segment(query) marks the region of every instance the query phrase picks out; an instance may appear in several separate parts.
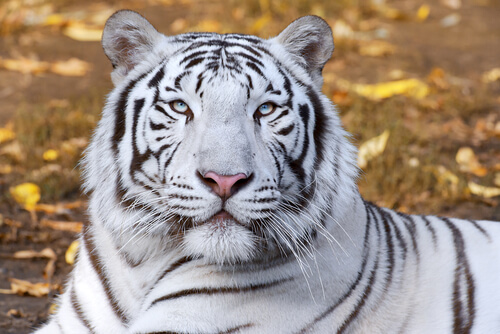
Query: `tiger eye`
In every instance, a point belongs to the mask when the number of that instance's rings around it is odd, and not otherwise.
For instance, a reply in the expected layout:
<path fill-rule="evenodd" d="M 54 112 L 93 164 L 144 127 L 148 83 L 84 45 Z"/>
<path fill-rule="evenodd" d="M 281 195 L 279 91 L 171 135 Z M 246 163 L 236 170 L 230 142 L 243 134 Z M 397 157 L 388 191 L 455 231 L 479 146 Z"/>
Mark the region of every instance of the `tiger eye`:
<path fill-rule="evenodd" d="M 169 104 L 173 111 L 180 113 L 185 113 L 190 109 L 188 105 L 184 101 L 180 100 L 175 100 L 177 101 L 170 102 Z"/>
<path fill-rule="evenodd" d="M 276 110 L 276 106 L 274 103 L 270 102 L 267 102 L 262 104 L 257 108 L 256 112 L 258 115 L 259 116 L 267 116 L 271 114 Z"/>

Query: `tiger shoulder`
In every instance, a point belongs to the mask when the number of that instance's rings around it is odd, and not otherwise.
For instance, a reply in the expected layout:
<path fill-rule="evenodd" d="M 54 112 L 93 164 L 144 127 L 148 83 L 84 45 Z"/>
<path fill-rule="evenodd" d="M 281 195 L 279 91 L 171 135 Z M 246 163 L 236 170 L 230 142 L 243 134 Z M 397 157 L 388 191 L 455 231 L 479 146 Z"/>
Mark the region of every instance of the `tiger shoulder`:
<path fill-rule="evenodd" d="M 172 36 L 160 34 L 146 19 L 134 12 L 125 10 L 113 14 L 106 23 L 101 44 L 114 69 L 111 76 L 114 85 L 83 161 L 84 189 L 89 194 L 89 223 L 81 234 L 78 258 L 58 303 L 57 313 L 36 333 L 261 333 L 500 333 L 500 223 L 402 214 L 365 201 L 358 192 L 356 150 L 343 127 L 333 103 L 322 94 L 322 69 L 334 50 L 331 28 L 320 17 L 308 16 L 297 19 L 275 37 L 267 39 L 241 34 L 190 33 Z"/>

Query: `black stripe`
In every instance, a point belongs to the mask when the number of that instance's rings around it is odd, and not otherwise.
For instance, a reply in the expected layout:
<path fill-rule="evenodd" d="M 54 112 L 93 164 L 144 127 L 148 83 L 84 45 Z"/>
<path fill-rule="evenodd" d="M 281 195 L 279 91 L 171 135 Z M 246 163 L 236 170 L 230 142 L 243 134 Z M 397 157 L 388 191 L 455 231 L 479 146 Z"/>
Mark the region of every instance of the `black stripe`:
<path fill-rule="evenodd" d="M 282 129 L 277 132 L 278 135 L 286 136 L 292 132 L 295 126 L 293 123 L 287 127 Z"/>
<path fill-rule="evenodd" d="M 358 316 L 365 304 L 368 299 L 369 295 L 371 294 L 375 279 L 375 276 L 378 270 L 379 261 L 380 253 L 380 246 L 379 248 L 373 269 L 371 270 L 367 285 L 364 291 L 360 295 L 361 297 L 358 303 L 354 308 L 354 309 L 349 316 L 344 322 L 337 332 L 337 333 L 341 333 L 345 331 L 353 320 Z M 378 233 L 378 240 L 381 240 L 381 232 L 379 229 L 378 224 L 374 223 Z M 370 203 L 370 209 L 371 211 L 374 207 L 377 208 L 376 206 Z"/>
<path fill-rule="evenodd" d="M 148 159 L 150 155 L 149 151 L 143 154 L 140 153 L 137 147 L 137 136 L 139 119 L 143 106 L 144 108 L 145 100 L 144 98 L 138 99 L 134 101 L 134 111 L 132 129 L 132 143 L 133 153 L 129 169 L 129 173 L 132 180 L 136 180 L 135 177 L 135 172 L 140 169 L 142 164 Z"/>
<path fill-rule="evenodd" d="M 150 119 L 149 123 L 151 130 L 157 131 L 162 130 L 166 130 L 167 128 L 164 124 L 160 123 L 155 123 L 151 120 Z"/>
<path fill-rule="evenodd" d="M 270 91 L 273 91 L 274 89 L 273 85 L 271 84 L 273 83 L 269 83 L 269 84 L 266 89 L 265 91 L 266 93 Z"/>
<path fill-rule="evenodd" d="M 436 232 L 434 228 L 429 220 L 426 216 L 421 216 L 423 215 L 419 216 L 424 222 L 426 227 L 429 231 L 431 234 L 432 239 L 433 241 L 435 250 L 438 244 L 437 241 L 437 237 Z"/>
<path fill-rule="evenodd" d="M 247 328 L 252 327 L 255 325 L 251 323 L 246 323 L 248 324 L 241 325 L 227 329 L 228 330 L 220 331 L 219 331 L 214 334 L 230 334 L 238 332 L 243 329 Z M 202 333 L 198 332 L 194 333 L 185 332 L 167 331 L 163 331 L 159 332 L 149 332 L 145 334 L 213 334 L 211 333 Z"/>
<path fill-rule="evenodd" d="M 299 114 L 302 120 L 305 129 L 304 136 L 303 144 L 301 153 L 297 159 L 290 161 L 289 165 L 291 169 L 297 177 L 301 182 L 305 182 L 305 171 L 303 165 L 302 165 L 309 149 L 309 135 L 307 130 L 309 125 L 310 110 L 308 104 L 299 104 Z"/>
<path fill-rule="evenodd" d="M 103 267 L 102 262 L 99 258 L 96 253 L 97 251 L 89 231 L 87 227 L 84 227 L 83 236 L 83 240 L 82 245 L 86 250 L 89 256 L 89 260 L 94 270 L 98 276 L 108 300 L 114 313 L 122 322 L 126 324 L 128 320 L 123 309 L 119 305 L 115 297 L 112 292 L 109 281 L 106 275 Z"/>
<path fill-rule="evenodd" d="M 190 60 L 191 59 L 196 58 L 200 56 L 205 55 L 209 52 L 208 51 L 202 50 L 201 51 L 197 51 L 190 54 L 184 57 L 179 63 L 179 65 L 181 65 L 186 62 Z"/>
<path fill-rule="evenodd" d="M 392 226 L 395 232 L 395 235 L 400 247 L 401 247 L 402 251 L 402 257 L 403 261 L 405 261 L 407 256 L 408 250 L 407 242 L 404 239 L 399 228 L 399 227 L 394 220 L 391 214 L 384 208 L 380 208 L 376 206 L 374 206 L 378 211 L 385 221 L 388 221 Z"/>
<path fill-rule="evenodd" d="M 261 76 L 261 77 L 266 78 L 266 77 L 259 67 L 253 63 L 249 62 L 247 62 L 246 65 L 255 72 Z"/>
<path fill-rule="evenodd" d="M 201 58 L 196 58 L 190 61 L 185 67 L 185 69 L 188 69 L 199 64 L 205 60 L 205 58 L 203 58 L 199 57 Z"/>
<path fill-rule="evenodd" d="M 307 94 L 308 97 L 311 102 L 314 113 L 315 118 L 313 134 L 315 146 L 316 154 L 315 165 L 315 169 L 319 169 L 319 165 L 324 159 L 324 151 L 326 136 L 328 129 L 327 127 L 328 123 L 324 108 L 317 93 L 311 88 L 313 87 L 308 87 Z"/>
<path fill-rule="evenodd" d="M 158 72 L 155 75 L 149 82 L 148 84 L 148 88 L 152 88 L 158 86 L 160 81 L 163 79 L 165 73 L 164 72 L 164 67 L 162 66 Z"/>
<path fill-rule="evenodd" d="M 70 294 L 70 298 L 71 304 L 76 313 L 78 318 L 80 319 L 84 326 L 88 329 L 91 334 L 95 333 L 92 329 L 92 327 L 89 321 L 85 315 L 83 311 L 80 303 L 76 294 L 74 286 L 74 278 L 73 280 L 73 284 L 71 288 Z"/>
<path fill-rule="evenodd" d="M 270 121 L 269 120 L 269 124 L 273 123 L 279 119 L 289 114 L 289 110 L 287 109 L 284 110 L 274 119 Z"/>
<path fill-rule="evenodd" d="M 203 76 L 203 72 L 202 72 L 198 75 L 197 79 L 198 79 L 196 86 L 195 93 L 198 93 L 199 90 L 205 77 Z"/>
<path fill-rule="evenodd" d="M 165 276 L 171 273 L 185 264 L 188 263 L 193 260 L 189 257 L 182 257 L 177 261 L 172 264 L 165 270 L 163 272 L 152 286 L 152 288 L 156 286 Z"/>
<path fill-rule="evenodd" d="M 491 241 L 491 237 L 489 233 L 482 227 L 479 225 L 477 221 L 473 220 L 465 220 L 468 221 L 470 223 L 477 229 L 490 241 Z"/>
<path fill-rule="evenodd" d="M 383 225 L 383 229 L 385 233 L 386 238 L 387 256 L 388 257 L 387 261 L 387 270 L 385 271 L 386 275 L 386 282 L 384 288 L 385 292 L 392 282 L 393 275 L 395 264 L 395 251 L 393 242 L 392 237 L 391 228 L 388 221 L 388 215 L 383 209 L 379 209 L 378 212 L 381 216 L 381 221 Z M 393 221 L 392 228 L 396 229 Z M 396 236 L 398 234 L 395 232 Z"/>
<path fill-rule="evenodd" d="M 318 316 L 312 321 L 301 329 L 297 334 L 303 334 L 312 332 L 313 327 L 333 312 L 336 308 L 347 300 L 354 292 L 358 287 L 360 283 L 365 274 L 367 267 L 368 262 L 368 258 L 370 254 L 370 229 L 374 222 L 372 216 L 375 218 L 373 213 L 369 207 L 373 204 L 364 201 L 366 215 L 367 219 L 366 223 L 366 227 L 363 245 L 363 260 L 359 271 L 357 276 L 345 294 L 333 305 L 328 308 Z M 372 226 L 376 226 L 376 223 Z"/>
<path fill-rule="evenodd" d="M 247 54 L 243 52 L 236 52 L 232 54 L 236 55 L 234 56 L 239 56 L 262 67 L 264 67 L 264 65 L 260 60 L 253 56 Z"/>
<path fill-rule="evenodd" d="M 254 284 L 246 286 L 238 287 L 227 287 L 205 288 L 196 288 L 183 290 L 158 298 L 153 301 L 148 308 L 149 309 L 158 303 L 170 300 L 196 295 L 209 295 L 207 296 L 222 294 L 229 294 L 238 293 L 253 292 L 271 288 L 283 284 L 292 280 L 292 278 L 286 278 L 279 280 L 266 283 L 258 284 Z"/>
<path fill-rule="evenodd" d="M 282 69 L 280 64 L 276 63 L 278 70 L 282 76 L 283 80 L 283 87 L 285 91 L 288 98 L 287 102 L 283 104 L 291 109 L 293 109 L 293 105 L 292 101 L 294 96 L 294 93 L 292 89 L 292 85 L 290 80 L 283 70 Z M 301 83 L 298 84 L 303 87 L 304 85 Z"/>
<path fill-rule="evenodd" d="M 461 231 L 447 218 L 439 218 L 446 223 L 452 234 L 455 247 L 457 263 L 455 269 L 455 277 L 453 287 L 453 296 L 452 300 L 453 304 L 454 321 L 453 328 L 453 333 L 458 334 L 463 334 L 470 333 L 474 322 L 475 314 L 475 306 L 474 302 L 475 294 L 475 286 L 473 277 L 467 259 L 464 239 Z M 466 285 L 466 291 L 462 291 L 462 286 Z"/>
<path fill-rule="evenodd" d="M 347 318 L 337 332 L 339 334 L 345 332 L 354 319 L 358 316 L 365 304 L 368 298 L 372 291 L 372 288 L 374 284 L 376 273 L 378 270 L 378 265 L 379 259 L 377 258 L 374 268 L 371 270 L 367 285 L 365 289 L 361 295 L 361 297 L 354 309 Z"/>
<path fill-rule="evenodd" d="M 159 105 L 155 105 L 155 109 L 159 112 L 161 113 L 168 118 L 175 121 L 176 119 L 169 115 L 165 109 Z"/>
<path fill-rule="evenodd" d="M 112 149 L 115 156 L 118 154 L 118 144 L 122 139 L 125 133 L 126 128 L 125 124 L 126 118 L 125 112 L 128 104 L 128 100 L 131 90 L 135 87 L 137 83 L 143 79 L 148 73 L 145 73 L 136 79 L 131 81 L 121 93 L 120 97 L 114 112 L 115 120 L 114 133 L 112 139 Z"/>
<path fill-rule="evenodd" d="M 163 169 L 162 175 L 163 173 L 162 182 L 164 185 L 166 182 L 166 174 L 167 168 L 171 162 L 181 143 L 179 142 L 173 150 L 166 162 L 165 162 L 162 167 Z M 157 157 L 156 157 L 159 162 L 159 154 L 161 154 L 161 152 L 160 151 Z"/>
<path fill-rule="evenodd" d="M 249 88 L 252 89 L 253 89 L 253 83 L 250 75 L 246 74 L 246 77 L 248 81 Z"/>
<path fill-rule="evenodd" d="M 181 89 L 180 84 L 181 81 L 183 77 L 191 73 L 189 72 L 184 72 L 182 73 L 175 78 L 174 83 L 175 88 L 179 90 Z"/>
<path fill-rule="evenodd" d="M 420 253 L 417 240 L 418 240 L 416 226 L 413 217 L 407 214 L 399 212 L 395 213 L 402 219 L 404 224 L 408 231 L 412 243 L 413 249 L 417 257 L 417 263 L 419 263 Z"/>
<path fill-rule="evenodd" d="M 278 183 L 277 181 L 278 186 L 280 186 L 282 181 L 283 175 L 284 173 L 283 168 L 280 162 L 277 157 L 277 156 L 273 150 L 273 149 L 276 150 L 276 148 L 267 147 L 272 156 L 274 161 L 274 164 L 278 172 Z"/>

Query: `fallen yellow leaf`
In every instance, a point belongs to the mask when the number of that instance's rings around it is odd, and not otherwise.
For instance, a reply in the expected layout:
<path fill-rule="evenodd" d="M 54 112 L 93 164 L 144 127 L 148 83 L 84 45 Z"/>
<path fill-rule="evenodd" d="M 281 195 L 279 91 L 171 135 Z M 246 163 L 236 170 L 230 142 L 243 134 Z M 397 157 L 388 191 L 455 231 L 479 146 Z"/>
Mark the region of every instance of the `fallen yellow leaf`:
<path fill-rule="evenodd" d="M 36 204 L 40 199 L 40 188 L 36 184 L 32 183 L 24 183 L 10 188 L 10 192 L 16 202 L 23 205 L 25 209 L 30 211 L 34 210 Z"/>
<path fill-rule="evenodd" d="M 41 258 L 54 259 L 54 261 L 57 257 L 55 253 L 52 249 L 48 248 L 46 248 L 39 252 L 31 250 L 18 251 L 14 253 L 13 257 L 17 259 L 24 259 Z"/>
<path fill-rule="evenodd" d="M 23 161 L 25 157 L 22 147 L 19 142 L 16 140 L 12 142 L 7 144 L 0 149 L 0 155 L 6 155 L 13 159 L 18 161 L 19 162 Z"/>
<path fill-rule="evenodd" d="M 79 233 L 81 232 L 83 227 L 83 223 L 79 222 L 56 221 L 46 219 L 42 219 L 40 222 L 41 227 L 42 226 L 47 227 L 57 230 L 74 232 L 75 233 Z"/>
<path fill-rule="evenodd" d="M 48 313 L 51 314 L 51 315 L 56 313 L 59 307 L 59 305 L 55 303 L 51 304 L 49 308 Z"/>
<path fill-rule="evenodd" d="M 458 151 L 456 155 L 456 160 L 459 165 L 461 171 L 471 173 L 481 177 L 487 175 L 487 169 L 480 164 L 472 148 L 468 147 L 461 147 Z"/>
<path fill-rule="evenodd" d="M 375 41 L 371 41 L 364 45 L 360 46 L 359 51 L 360 55 L 364 56 L 368 56 L 377 57 L 392 54 L 395 52 L 395 46 L 385 41 L 377 40 L 373 40 Z"/>
<path fill-rule="evenodd" d="M 460 14 L 456 13 L 452 13 L 444 17 L 440 22 L 441 26 L 447 28 L 457 25 L 461 20 L 461 18 Z"/>
<path fill-rule="evenodd" d="M 417 79 L 406 79 L 396 81 L 373 84 L 351 84 L 351 89 L 360 95 L 375 100 L 384 99 L 396 95 L 404 95 L 418 99 L 422 99 L 429 94 L 429 88 L 427 84 Z"/>
<path fill-rule="evenodd" d="M 100 28 L 90 27 L 78 22 L 75 22 L 70 24 L 63 30 L 63 34 L 75 40 L 80 41 L 100 41 L 102 36 L 102 29 Z"/>
<path fill-rule="evenodd" d="M 12 130 L 5 128 L 0 128 L 0 144 L 6 142 L 15 138 L 15 134 Z"/>
<path fill-rule="evenodd" d="M 436 86 L 441 89 L 448 89 L 450 85 L 446 78 L 446 74 L 442 68 L 436 67 L 432 69 L 430 73 L 427 77 L 427 81 L 430 83 L 434 84 Z"/>
<path fill-rule="evenodd" d="M 441 0 L 440 3 L 451 9 L 456 10 L 460 9 L 462 5 L 461 0 Z"/>
<path fill-rule="evenodd" d="M 50 281 L 52 278 L 55 271 L 55 266 L 56 258 L 52 259 L 49 259 L 49 260 L 46 265 L 43 272 L 43 276 L 45 280 Z"/>
<path fill-rule="evenodd" d="M 83 76 L 91 69 L 91 65 L 87 62 L 76 58 L 71 58 L 66 61 L 57 61 L 51 65 L 51 72 L 64 76 Z"/>
<path fill-rule="evenodd" d="M 53 161 L 58 159 L 59 155 L 58 151 L 57 151 L 53 149 L 49 149 L 43 153 L 43 159 L 46 161 Z"/>
<path fill-rule="evenodd" d="M 355 34 L 355 33 L 353 29 L 349 24 L 342 20 L 337 20 L 333 26 L 332 28 L 333 34 L 334 35 L 336 39 L 353 39 Z"/>
<path fill-rule="evenodd" d="M 45 266 L 43 275 L 46 280 L 50 280 L 52 278 L 55 268 L 55 264 L 57 257 L 53 250 L 49 248 L 46 248 L 39 252 L 31 250 L 19 251 L 14 253 L 13 257 L 17 259 L 23 259 L 42 258 L 46 258 L 49 260 L 46 266 Z"/>
<path fill-rule="evenodd" d="M 381 13 L 382 14 L 387 18 L 395 20 L 403 20 L 407 19 L 407 15 L 403 12 L 395 8 L 390 7 L 386 6 L 382 6 L 380 11 Z"/>
<path fill-rule="evenodd" d="M 430 13 L 430 7 L 426 4 L 424 4 L 419 7 L 419 8 L 416 15 L 417 21 L 423 22 L 424 21 L 427 19 Z"/>
<path fill-rule="evenodd" d="M 0 68 L 4 68 L 8 70 L 20 72 L 26 74 L 38 74 L 50 71 L 56 74 L 66 76 L 84 76 L 91 68 L 91 64 L 73 57 L 65 61 L 58 61 L 53 63 L 24 58 L 16 59 L 0 59 Z"/>
<path fill-rule="evenodd" d="M 361 145 L 359 149 L 358 156 L 358 166 L 361 168 L 365 168 L 370 160 L 378 156 L 384 152 L 390 134 L 389 130 L 385 130 L 381 135 L 375 137 L 368 140 Z"/>
<path fill-rule="evenodd" d="M 75 261 L 77 253 L 79 246 L 79 240 L 74 240 L 68 248 L 65 254 L 65 259 L 67 264 L 73 265 Z"/>
<path fill-rule="evenodd" d="M 439 185 L 441 185 L 441 189 L 445 191 L 451 191 L 453 194 L 458 192 L 459 177 L 445 167 L 441 165 L 436 166 L 430 165 L 432 166 L 423 166 L 423 170 L 432 172 L 435 176 Z"/>
<path fill-rule="evenodd" d="M 482 77 L 482 81 L 486 83 L 492 82 L 500 80 L 500 68 L 493 68 L 493 69 L 484 73 Z"/>
<path fill-rule="evenodd" d="M 496 186 L 500 187 L 500 172 L 496 172 L 498 173 L 495 173 L 494 181 L 493 181 Z"/>
<path fill-rule="evenodd" d="M 7 313 L 8 316 L 19 318 L 23 318 L 26 317 L 26 313 L 25 315 L 21 310 L 13 309 L 9 309 L 9 311 Z"/>
<path fill-rule="evenodd" d="M 26 74 L 37 74 L 45 72 L 50 68 L 50 63 L 43 61 L 39 61 L 31 59 L 26 58 L 14 59 L 0 59 L 0 66 L 8 70 L 20 72 Z"/>
<path fill-rule="evenodd" d="M 500 196 L 500 188 L 494 187 L 488 187 L 477 184 L 471 181 L 468 184 L 469 189 L 472 194 L 484 197 L 485 198 L 490 198 L 498 196 Z"/>
<path fill-rule="evenodd" d="M 50 283 L 32 283 L 28 281 L 13 278 L 9 278 L 11 285 L 11 289 L 13 293 L 20 295 L 30 295 L 36 297 L 42 297 L 48 295 L 51 289 Z"/>
<path fill-rule="evenodd" d="M 68 20 L 65 16 L 64 16 L 61 14 L 52 14 L 48 16 L 47 16 L 44 21 L 44 25 L 53 26 L 60 26 L 69 21 Z"/>
<path fill-rule="evenodd" d="M 69 155 L 74 155 L 78 153 L 79 154 L 81 149 L 85 148 L 86 147 L 88 143 L 88 139 L 84 137 L 77 137 L 64 141 L 61 145 L 61 151 Z"/>
<path fill-rule="evenodd" d="M 187 27 L 188 23 L 186 19 L 182 18 L 177 18 L 171 23 L 170 27 L 173 32 L 178 33 L 184 31 Z"/>

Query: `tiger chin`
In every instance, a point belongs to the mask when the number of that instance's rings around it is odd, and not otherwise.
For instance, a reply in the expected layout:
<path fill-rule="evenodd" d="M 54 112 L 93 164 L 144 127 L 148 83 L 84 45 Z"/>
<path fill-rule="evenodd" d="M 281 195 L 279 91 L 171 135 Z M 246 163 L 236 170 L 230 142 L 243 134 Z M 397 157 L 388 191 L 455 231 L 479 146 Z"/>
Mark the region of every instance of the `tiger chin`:
<path fill-rule="evenodd" d="M 334 50 L 331 28 L 316 15 L 299 18 L 270 40 L 242 34 L 189 33 L 169 37 L 158 32 L 145 18 L 132 11 L 118 11 L 107 21 L 101 42 L 113 68 L 111 76 L 114 85 L 83 161 L 84 190 L 89 194 L 89 222 L 82 232 L 77 260 L 58 303 L 57 311 L 37 333 L 446 333 L 500 333 L 500 224 L 494 222 L 407 215 L 364 202 L 357 189 L 356 151 L 331 102 L 322 93 L 322 70 Z"/>

